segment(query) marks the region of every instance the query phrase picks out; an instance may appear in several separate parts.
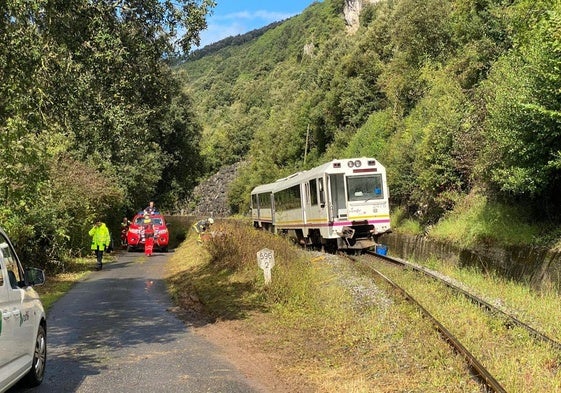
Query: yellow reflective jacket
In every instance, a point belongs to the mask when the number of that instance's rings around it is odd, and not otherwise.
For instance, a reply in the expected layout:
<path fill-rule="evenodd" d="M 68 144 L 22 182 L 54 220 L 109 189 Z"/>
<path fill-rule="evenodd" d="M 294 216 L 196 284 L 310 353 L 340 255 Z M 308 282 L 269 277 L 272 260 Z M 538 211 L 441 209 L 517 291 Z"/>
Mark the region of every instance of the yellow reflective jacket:
<path fill-rule="evenodd" d="M 100 249 L 98 250 L 104 251 L 106 247 L 110 244 L 110 236 L 109 231 L 104 222 L 99 226 L 95 226 L 89 231 L 89 235 L 92 237 L 91 248 L 93 250 Z"/>

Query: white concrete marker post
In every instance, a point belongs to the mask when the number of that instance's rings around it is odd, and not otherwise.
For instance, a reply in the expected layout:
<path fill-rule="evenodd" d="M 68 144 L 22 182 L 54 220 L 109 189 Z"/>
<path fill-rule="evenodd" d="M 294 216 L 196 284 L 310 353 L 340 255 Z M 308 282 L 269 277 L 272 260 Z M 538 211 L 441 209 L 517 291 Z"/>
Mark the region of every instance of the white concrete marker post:
<path fill-rule="evenodd" d="M 258 266 L 263 270 L 264 274 L 265 284 L 269 285 L 271 281 L 271 270 L 274 266 L 275 262 L 274 261 L 274 250 L 269 249 L 265 248 L 257 252 L 257 258 Z"/>

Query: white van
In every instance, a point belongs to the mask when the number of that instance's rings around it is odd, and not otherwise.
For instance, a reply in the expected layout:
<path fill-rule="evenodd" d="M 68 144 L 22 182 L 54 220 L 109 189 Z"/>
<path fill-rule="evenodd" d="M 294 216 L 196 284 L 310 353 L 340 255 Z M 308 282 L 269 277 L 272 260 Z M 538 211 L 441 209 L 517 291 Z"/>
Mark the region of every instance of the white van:
<path fill-rule="evenodd" d="M 40 299 L 33 286 L 44 284 L 45 278 L 43 270 L 34 268 L 23 268 L 6 233 L 0 227 L 0 310 L 1 314 L 0 323 L 0 393 L 5 391 L 22 379 L 26 386 L 37 386 L 42 382 L 44 374 L 46 361 L 46 315 Z"/>

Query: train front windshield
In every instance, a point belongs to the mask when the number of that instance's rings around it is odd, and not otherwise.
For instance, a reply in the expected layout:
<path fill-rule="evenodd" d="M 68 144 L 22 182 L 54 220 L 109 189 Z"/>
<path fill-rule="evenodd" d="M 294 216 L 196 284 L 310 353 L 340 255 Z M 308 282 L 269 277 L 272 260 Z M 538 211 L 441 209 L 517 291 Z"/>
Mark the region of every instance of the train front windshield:
<path fill-rule="evenodd" d="M 375 199 L 384 199 L 383 187 L 382 174 L 375 174 L 375 175 L 347 177 L 348 200 L 351 202 L 356 201 L 363 201 Z"/>

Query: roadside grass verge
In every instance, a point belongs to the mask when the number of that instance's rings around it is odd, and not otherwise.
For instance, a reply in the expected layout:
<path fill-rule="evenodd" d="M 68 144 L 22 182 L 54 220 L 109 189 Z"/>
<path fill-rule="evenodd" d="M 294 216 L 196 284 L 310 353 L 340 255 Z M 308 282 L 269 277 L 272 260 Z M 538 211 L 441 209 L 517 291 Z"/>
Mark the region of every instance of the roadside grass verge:
<path fill-rule="evenodd" d="M 168 266 L 167 279 L 172 297 L 180 308 L 204 312 L 208 322 L 235 323 L 235 331 L 253 339 L 255 349 L 274 358 L 276 370 L 284 381 L 293 381 L 297 392 L 374 392 L 421 391 L 480 392 L 481 386 L 471 379 L 465 364 L 406 301 L 393 301 L 368 278 L 359 273 L 349 261 L 338 256 L 304 252 L 281 237 L 257 230 L 244 223 L 230 221 L 214 224 L 215 237 L 200 246 L 192 235 L 175 251 Z M 272 284 L 265 285 L 262 272 L 257 265 L 257 252 L 264 247 L 275 251 L 275 265 L 272 271 Z"/>

